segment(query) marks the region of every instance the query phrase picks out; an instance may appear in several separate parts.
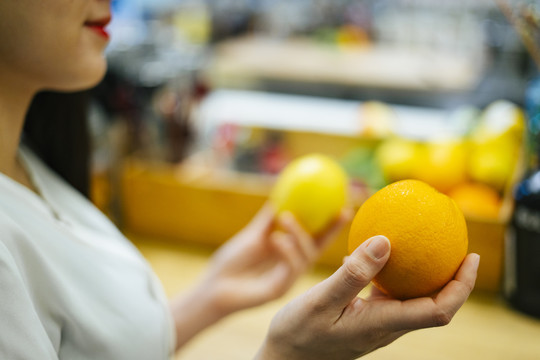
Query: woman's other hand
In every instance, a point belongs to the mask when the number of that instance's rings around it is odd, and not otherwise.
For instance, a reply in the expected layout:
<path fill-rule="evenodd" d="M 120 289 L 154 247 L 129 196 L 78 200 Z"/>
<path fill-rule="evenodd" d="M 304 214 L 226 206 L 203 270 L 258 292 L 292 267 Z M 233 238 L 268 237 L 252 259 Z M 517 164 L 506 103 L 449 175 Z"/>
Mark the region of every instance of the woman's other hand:
<path fill-rule="evenodd" d="M 345 209 L 337 218 L 324 232 L 315 237 L 308 234 L 291 213 L 284 213 L 278 216 L 271 205 L 267 204 L 258 213 L 248 225 L 219 249 L 212 259 L 210 267 L 203 281 L 208 290 L 214 293 L 215 305 L 219 310 L 225 314 L 262 304 L 280 297 L 290 288 L 298 277 L 311 265 L 317 260 L 323 250 L 352 218 L 352 213 Z"/>
<path fill-rule="evenodd" d="M 219 249 L 212 258 L 209 268 L 204 277 L 193 290 L 172 300 L 170 306 L 176 329 L 176 349 L 181 347 L 198 333 L 233 312 L 259 305 L 277 298 L 284 294 L 301 274 L 315 261 L 326 246 L 352 218 L 352 212 L 344 210 L 337 218 L 323 233 L 315 237 L 308 234 L 289 212 L 278 216 L 272 206 L 267 204 L 258 213 L 248 225 Z"/>

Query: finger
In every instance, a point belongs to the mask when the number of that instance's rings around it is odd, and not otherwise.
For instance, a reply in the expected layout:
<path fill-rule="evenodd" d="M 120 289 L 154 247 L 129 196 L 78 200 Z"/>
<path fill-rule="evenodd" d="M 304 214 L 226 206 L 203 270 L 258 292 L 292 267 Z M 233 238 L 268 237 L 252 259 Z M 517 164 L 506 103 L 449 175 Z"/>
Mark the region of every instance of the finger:
<path fill-rule="evenodd" d="M 318 250 L 315 244 L 314 240 L 311 236 L 300 224 L 291 212 L 285 212 L 279 216 L 278 221 L 281 226 L 292 235 L 293 239 L 306 260 L 306 261 L 310 263 L 316 260 L 318 256 Z"/>
<path fill-rule="evenodd" d="M 334 306 L 342 308 L 348 305 L 385 265 L 390 255 L 390 242 L 385 236 L 376 236 L 367 240 L 354 251 L 340 268 L 330 277 L 321 283 L 319 289 L 320 298 L 317 300 L 323 305 Z"/>
<path fill-rule="evenodd" d="M 273 205 L 269 202 L 266 202 L 261 208 L 253 218 L 250 222 L 248 226 L 250 228 L 255 228 L 260 229 L 263 231 L 267 231 L 271 230 L 274 224 L 276 215 L 276 211 Z"/>
<path fill-rule="evenodd" d="M 273 233 L 271 237 L 272 243 L 278 254 L 283 260 L 283 262 L 278 263 L 262 277 L 260 283 L 264 283 L 264 288 L 259 291 L 266 300 L 274 299 L 283 295 L 292 285 L 305 268 L 305 261 L 291 239 L 290 235 L 283 233 Z"/>
<path fill-rule="evenodd" d="M 290 269 L 292 273 L 299 273 L 306 267 L 306 262 L 302 254 L 300 253 L 291 236 L 282 232 L 277 231 L 271 234 L 271 241 L 274 248 L 278 254 L 285 262 Z"/>
<path fill-rule="evenodd" d="M 438 294 L 434 299 L 428 297 L 413 299 L 402 302 L 397 301 L 392 303 L 395 309 L 388 309 L 389 318 L 384 321 L 392 328 L 402 330 L 407 330 L 448 325 L 451 320 L 460 307 L 464 304 L 474 287 L 479 261 L 479 255 L 475 254 L 469 254 L 463 262 L 454 279 L 447 284 Z"/>
<path fill-rule="evenodd" d="M 316 241 L 317 245 L 320 250 L 324 249 L 339 233 L 347 224 L 351 222 L 354 216 L 354 212 L 353 209 L 345 208 L 340 213 L 336 220 L 330 224 L 328 228 L 323 231 L 317 238 Z"/>
<path fill-rule="evenodd" d="M 462 265 L 458 271 L 454 279 L 447 284 L 439 293 L 435 299 L 435 303 L 440 307 L 446 310 L 452 314 L 455 314 L 468 298 L 475 285 L 480 258 L 479 254 L 469 254 L 465 259 Z"/>

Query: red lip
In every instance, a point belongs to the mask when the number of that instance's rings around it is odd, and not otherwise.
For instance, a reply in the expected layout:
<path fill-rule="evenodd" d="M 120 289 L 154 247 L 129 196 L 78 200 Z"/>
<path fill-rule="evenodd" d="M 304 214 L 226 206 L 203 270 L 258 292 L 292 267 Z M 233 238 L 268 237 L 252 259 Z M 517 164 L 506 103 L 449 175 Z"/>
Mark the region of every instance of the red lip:
<path fill-rule="evenodd" d="M 110 36 L 110 35 L 105 28 L 110 23 L 111 19 L 111 17 L 107 17 L 99 20 L 85 22 L 85 26 L 92 30 L 99 35 L 109 40 Z"/>

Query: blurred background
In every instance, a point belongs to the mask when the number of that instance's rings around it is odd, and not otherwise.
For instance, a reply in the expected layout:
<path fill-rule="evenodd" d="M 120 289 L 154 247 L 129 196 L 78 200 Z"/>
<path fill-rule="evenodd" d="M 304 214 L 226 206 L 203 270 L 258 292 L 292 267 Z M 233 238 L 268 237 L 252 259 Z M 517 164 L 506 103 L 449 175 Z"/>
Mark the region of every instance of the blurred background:
<path fill-rule="evenodd" d="M 133 239 L 160 270 L 162 257 L 181 249 L 214 249 L 244 226 L 266 200 L 277 174 L 292 158 L 316 152 L 332 156 L 343 165 L 351 179 L 351 206 L 358 207 L 373 192 L 394 181 L 407 178 L 421 179 L 455 199 L 465 214 L 469 231 L 470 250 L 483 256 L 476 291 L 485 294 L 475 310 L 493 307 L 494 315 L 504 319 L 512 305 L 528 314 L 499 325 L 501 339 L 506 326 L 525 326 L 526 333 L 540 335 L 540 324 L 531 319 L 540 316 L 540 270 L 531 254 L 539 257 L 540 217 L 538 162 L 538 131 L 540 124 L 540 4 L 534 0 L 286 0 L 117 0 L 113 2 L 112 40 L 107 51 L 109 70 L 103 82 L 93 92 L 91 123 L 93 138 L 93 201 Z M 346 251 L 347 231 L 343 232 L 318 261 L 323 277 L 339 266 Z M 539 346 L 514 358 L 532 359 L 540 353 Z M 158 274 L 170 277 L 170 267 Z M 172 287 L 183 287 L 174 279 Z"/>

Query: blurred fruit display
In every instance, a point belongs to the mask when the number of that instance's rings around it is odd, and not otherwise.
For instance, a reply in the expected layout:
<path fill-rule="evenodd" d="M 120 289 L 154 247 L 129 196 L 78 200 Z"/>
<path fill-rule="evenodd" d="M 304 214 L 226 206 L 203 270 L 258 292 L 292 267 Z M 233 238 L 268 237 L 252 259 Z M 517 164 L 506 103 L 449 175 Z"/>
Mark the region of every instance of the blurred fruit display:
<path fill-rule="evenodd" d="M 424 143 L 421 149 L 415 170 L 412 177 L 423 181 L 431 185 L 442 192 L 447 192 L 456 186 L 464 182 L 467 176 L 466 171 L 467 157 L 466 146 L 462 140 L 452 140 L 430 141 Z"/>
<path fill-rule="evenodd" d="M 496 219 L 500 213 L 502 205 L 502 199 L 498 192 L 491 187 L 487 185 L 479 183 L 464 183 L 457 186 L 450 191 L 449 196 L 454 199 L 454 200 L 463 212 L 466 217 Z"/>
<path fill-rule="evenodd" d="M 523 160 L 522 155 L 525 137 L 525 117 L 520 107 L 506 100 L 498 100 L 488 105 L 482 112 L 472 107 L 465 107 L 454 113 L 451 118 L 457 131 L 453 134 L 425 139 L 412 139 L 394 134 L 382 140 L 374 153 L 375 159 L 387 183 L 410 178 L 424 181 L 443 193 L 452 194 L 467 215 L 485 217 L 496 219 L 500 211 L 502 197 L 512 185 L 517 170 Z"/>
<path fill-rule="evenodd" d="M 415 170 L 419 165 L 417 163 L 419 159 L 420 149 L 420 144 L 414 141 L 396 136 L 388 139 L 379 146 L 376 151 L 376 158 L 386 179 L 390 182 L 413 177 Z"/>

